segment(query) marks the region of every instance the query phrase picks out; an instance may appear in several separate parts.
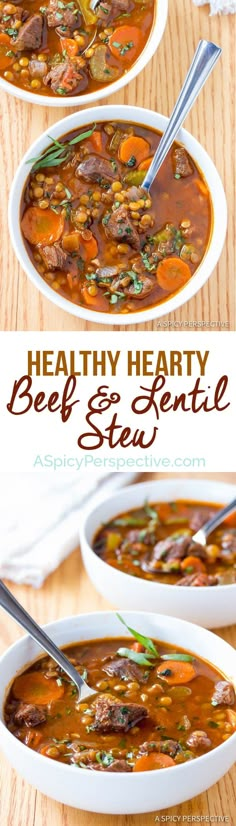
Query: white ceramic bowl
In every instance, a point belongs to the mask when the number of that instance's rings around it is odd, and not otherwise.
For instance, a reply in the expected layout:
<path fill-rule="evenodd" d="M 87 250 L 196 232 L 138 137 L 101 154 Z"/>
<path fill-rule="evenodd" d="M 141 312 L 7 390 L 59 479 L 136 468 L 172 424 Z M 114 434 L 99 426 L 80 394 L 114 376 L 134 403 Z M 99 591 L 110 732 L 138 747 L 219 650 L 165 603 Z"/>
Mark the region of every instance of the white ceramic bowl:
<path fill-rule="evenodd" d="M 207 754 L 187 763 L 159 771 L 144 772 L 141 779 L 140 774 L 110 774 L 90 771 L 86 769 L 79 771 L 77 767 L 64 765 L 34 752 L 19 741 L 8 731 L 3 722 L 3 706 L 6 690 L 18 671 L 23 670 L 27 664 L 39 654 L 39 647 L 27 636 L 13 645 L 0 659 L 0 740 L 3 751 L 14 768 L 30 783 L 43 793 L 66 805 L 104 814 L 135 814 L 158 810 L 176 805 L 199 794 L 216 782 L 230 769 L 236 757 L 236 733 L 221 745 Z M 168 617 L 137 612 L 126 612 L 122 614 L 130 625 L 146 635 L 183 647 L 209 661 L 225 674 L 232 683 L 236 686 L 236 652 L 225 642 L 202 628 Z M 113 612 L 104 612 L 71 617 L 46 625 L 47 632 L 59 646 L 77 641 L 97 638 L 125 636 L 125 630 Z"/>
<path fill-rule="evenodd" d="M 180 479 L 176 478 L 137 484 L 105 500 L 87 514 L 81 529 L 81 547 L 84 564 L 88 574 L 97 590 L 108 600 L 124 609 L 154 611 L 188 620 L 210 628 L 226 626 L 236 622 L 236 584 L 203 587 L 199 588 L 164 584 L 134 577 L 112 567 L 102 560 L 92 549 L 91 544 L 95 533 L 101 524 L 127 510 L 142 506 L 145 500 L 150 502 L 173 501 L 180 499 L 226 504 L 235 498 L 235 486 L 205 479 Z"/>
<path fill-rule="evenodd" d="M 22 267 L 36 287 L 48 298 L 62 309 L 82 319 L 111 326 L 135 324 L 149 321 L 175 310 L 195 295 L 207 280 L 215 267 L 221 253 L 225 237 L 227 224 L 227 208 L 225 196 L 222 184 L 216 168 L 208 155 L 195 138 L 185 130 L 181 129 L 178 136 L 178 140 L 183 143 L 189 153 L 202 171 L 210 191 L 213 207 L 213 225 L 211 238 L 205 255 L 195 274 L 180 291 L 161 304 L 138 312 L 124 314 L 120 313 L 112 314 L 92 311 L 88 308 L 79 306 L 64 298 L 54 290 L 44 281 L 35 268 L 28 255 L 21 232 L 20 223 L 20 209 L 22 193 L 31 167 L 27 161 L 45 151 L 49 144 L 48 131 L 52 137 L 57 139 L 69 132 L 91 123 L 118 120 L 142 124 L 161 131 L 165 130 L 168 122 L 167 118 L 155 112 L 137 107 L 109 105 L 77 112 L 56 123 L 40 136 L 27 151 L 20 164 L 14 178 L 10 194 L 9 207 L 9 228 L 14 249 Z"/>
<path fill-rule="evenodd" d="M 168 10 L 168 0 L 157 0 L 153 25 L 149 38 L 140 56 L 131 68 L 118 80 L 91 93 L 66 97 L 54 97 L 51 95 L 39 95 L 20 88 L 0 77 L 0 90 L 4 91 L 12 95 L 29 103 L 34 103 L 43 106 L 57 107 L 59 108 L 92 105 L 101 99 L 111 94 L 115 94 L 133 80 L 145 67 L 153 56 L 157 49 L 163 36 L 167 20 Z"/>

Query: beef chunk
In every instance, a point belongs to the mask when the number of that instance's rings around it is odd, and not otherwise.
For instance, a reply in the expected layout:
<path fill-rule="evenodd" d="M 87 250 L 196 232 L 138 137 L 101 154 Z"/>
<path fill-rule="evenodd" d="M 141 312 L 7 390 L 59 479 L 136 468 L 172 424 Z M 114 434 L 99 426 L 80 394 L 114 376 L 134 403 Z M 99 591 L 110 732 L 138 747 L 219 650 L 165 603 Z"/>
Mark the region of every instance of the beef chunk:
<path fill-rule="evenodd" d="M 18 725 L 25 725 L 31 727 L 38 726 L 46 721 L 46 715 L 44 711 L 40 708 L 31 704 L 21 703 L 14 715 L 14 722 Z"/>
<path fill-rule="evenodd" d="M 174 174 L 183 177 L 187 177 L 193 174 L 193 169 L 191 164 L 187 153 L 184 147 L 178 146 L 173 151 L 173 162 Z"/>
<path fill-rule="evenodd" d="M 147 717 L 147 709 L 143 706 L 132 703 L 127 704 L 119 702 L 112 695 L 100 696 L 95 705 L 95 715 L 93 729 L 99 731 L 106 733 L 117 732 L 126 732 L 142 720 Z"/>
<path fill-rule="evenodd" d="M 174 584 L 181 586 L 189 586 L 198 587 L 213 586 L 218 584 L 218 577 L 213 575 L 208 575 L 205 573 L 194 573 L 196 574 L 191 574 L 183 577 Z"/>
<path fill-rule="evenodd" d="M 116 676 L 120 678 L 126 680 L 137 680 L 140 684 L 146 681 L 145 673 L 143 669 L 136 664 L 136 663 L 131 661 L 126 658 L 118 658 L 120 659 L 115 659 L 103 666 L 103 670 L 110 676 Z"/>
<path fill-rule="evenodd" d="M 112 762 L 109 766 L 106 766 L 102 764 L 97 763 L 93 763 L 87 766 L 88 769 L 100 771 L 113 772 L 131 772 L 133 767 L 129 765 L 126 761 L 121 759 L 117 759 Z"/>
<path fill-rule="evenodd" d="M 59 243 L 56 243 L 52 246 L 47 246 L 40 248 L 40 253 L 43 260 L 45 264 L 49 271 L 59 270 L 71 274 L 73 281 L 73 283 L 78 285 L 80 276 L 78 268 L 78 260 L 76 256 L 72 256 L 63 250 Z"/>
<path fill-rule="evenodd" d="M 116 180 L 116 174 L 112 166 L 111 162 L 100 157 L 95 155 L 96 156 L 90 155 L 86 160 L 80 163 L 76 171 L 76 175 L 83 178 L 89 182 L 112 181 Z"/>
<path fill-rule="evenodd" d="M 184 537 L 178 539 L 175 546 L 170 551 L 167 555 L 167 560 L 168 562 L 174 559 L 179 559 L 180 557 L 180 553 L 183 554 L 182 559 L 190 555 L 199 558 L 205 562 L 207 555 L 205 548 L 200 544 L 192 541 L 192 537 Z"/>
<path fill-rule="evenodd" d="M 140 248 L 140 238 L 137 231 L 128 215 L 126 207 L 122 204 L 121 206 L 112 213 L 108 222 L 105 228 L 106 233 L 107 237 L 119 242 L 125 241 L 132 247 L 137 250 L 141 249 Z"/>
<path fill-rule="evenodd" d="M 58 0 L 50 0 L 49 4 L 45 12 L 47 20 L 47 26 L 50 28 L 56 28 L 62 26 L 67 28 L 71 32 L 79 27 L 81 23 L 81 15 L 77 7 L 76 3 L 73 3 L 73 8 L 70 2 L 70 9 L 65 1 L 63 8 L 61 2 L 59 6 Z M 65 37 L 65 30 L 64 35 Z"/>
<path fill-rule="evenodd" d="M 52 66 L 49 72 L 43 80 L 45 85 L 51 85 L 51 89 L 56 93 L 62 95 L 69 95 L 74 92 L 78 93 L 84 91 L 88 84 L 88 78 L 85 72 L 82 71 L 76 63 L 68 59 L 54 66 Z"/>
<path fill-rule="evenodd" d="M 201 529 L 202 526 L 213 517 L 215 512 L 213 511 L 201 510 L 197 510 L 193 515 L 189 524 L 190 528 L 194 533 Z"/>
<path fill-rule="evenodd" d="M 40 249 L 40 254 L 45 264 L 48 269 L 53 271 L 57 269 L 59 270 L 66 271 L 68 270 L 71 259 L 67 252 L 62 249 L 59 243 L 56 243 L 52 246 L 45 246 Z"/>
<path fill-rule="evenodd" d="M 134 8 L 134 4 L 128 0 L 112 0 L 112 3 L 111 1 L 113 16 L 114 16 L 123 12 L 127 12 L 131 10 L 131 6 L 132 7 Z"/>
<path fill-rule="evenodd" d="M 42 39 L 43 22 L 43 18 L 40 13 L 36 13 L 29 17 L 25 23 L 21 27 L 18 34 L 17 38 L 11 41 L 15 46 L 17 51 L 30 50 L 35 50 L 40 48 Z"/>
<path fill-rule="evenodd" d="M 216 683 L 214 691 L 212 698 L 212 705 L 216 706 L 221 705 L 225 705 L 229 706 L 234 704 L 235 700 L 235 693 L 233 685 L 231 683 L 222 680 Z"/>
<path fill-rule="evenodd" d="M 99 19 L 106 22 L 106 24 L 110 23 L 123 13 L 129 13 L 134 7 L 134 3 L 130 0 L 101 0 L 100 4 L 96 10 L 96 13 Z"/>
<path fill-rule="evenodd" d="M 139 281 L 139 285 L 142 284 L 142 288 L 137 290 L 137 286 L 134 281 L 131 281 L 130 285 L 126 287 L 124 291 L 126 295 L 127 295 L 131 298 L 136 299 L 142 299 L 146 297 L 153 290 L 154 284 L 153 280 L 147 276 L 140 276 L 138 280 Z"/>
<path fill-rule="evenodd" d="M 177 740 L 168 739 L 161 741 L 149 741 L 145 742 L 140 746 L 139 751 L 142 755 L 143 754 L 154 752 L 159 752 L 167 754 L 173 758 L 175 757 L 178 751 L 180 751 L 180 746 Z"/>
<path fill-rule="evenodd" d="M 159 571 L 159 565 L 156 565 L 161 559 L 168 563 L 177 560 L 182 560 L 189 555 L 198 557 L 203 560 L 205 560 L 207 556 L 205 549 L 203 546 L 197 543 L 193 542 L 191 536 L 183 535 L 175 539 L 170 536 L 167 539 L 159 541 L 154 547 L 150 556 L 147 556 L 144 562 L 145 569 L 151 572 Z"/>
<path fill-rule="evenodd" d="M 208 748 L 212 745 L 211 741 L 206 732 L 202 731 L 193 731 L 189 736 L 187 740 L 187 745 L 191 747 L 192 748 Z"/>
<path fill-rule="evenodd" d="M 139 276 L 138 283 L 131 278 L 128 273 L 123 272 L 108 285 L 108 289 L 110 289 L 111 293 L 122 292 L 127 296 L 134 299 L 142 299 L 152 291 L 154 285 L 152 279 L 146 276 Z"/>
<path fill-rule="evenodd" d="M 46 62 L 37 60 L 38 59 L 33 59 L 29 61 L 29 65 L 28 67 L 30 75 L 33 78 L 41 78 L 47 74 L 48 67 Z"/>
<path fill-rule="evenodd" d="M 193 169 L 186 151 L 183 147 L 179 146 L 173 150 L 173 160 L 174 174 L 182 177 L 186 177 L 192 175 Z"/>

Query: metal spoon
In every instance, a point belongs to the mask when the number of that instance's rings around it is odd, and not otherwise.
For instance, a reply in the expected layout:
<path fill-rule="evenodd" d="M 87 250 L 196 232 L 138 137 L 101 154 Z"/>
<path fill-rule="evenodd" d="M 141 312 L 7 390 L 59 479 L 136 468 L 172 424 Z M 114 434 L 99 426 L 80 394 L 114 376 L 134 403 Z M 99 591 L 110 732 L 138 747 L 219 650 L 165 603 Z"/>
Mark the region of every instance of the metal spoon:
<path fill-rule="evenodd" d="M 90 9 L 93 11 L 95 11 L 100 1 L 101 0 L 91 0 L 90 5 Z"/>
<path fill-rule="evenodd" d="M 199 530 L 191 537 L 191 541 L 196 542 L 206 547 L 207 542 L 207 538 L 212 531 L 217 527 L 218 527 L 220 523 L 236 509 L 236 499 L 235 499 L 222 509 L 212 518 Z"/>
<path fill-rule="evenodd" d="M 97 694 L 97 691 L 90 688 L 65 655 L 25 610 L 22 606 L 13 596 L 0 579 L 0 606 L 15 619 L 17 623 L 27 630 L 30 635 L 41 647 L 47 654 L 51 656 L 69 677 L 77 687 L 79 694 L 79 702 L 88 698 L 89 696 Z"/>
<path fill-rule="evenodd" d="M 211 42 L 205 40 L 201 40 L 198 45 L 193 60 L 181 91 L 165 131 L 162 137 L 153 159 L 141 187 L 148 192 L 158 172 L 182 125 L 193 104 L 215 65 L 221 54 L 222 49 Z"/>

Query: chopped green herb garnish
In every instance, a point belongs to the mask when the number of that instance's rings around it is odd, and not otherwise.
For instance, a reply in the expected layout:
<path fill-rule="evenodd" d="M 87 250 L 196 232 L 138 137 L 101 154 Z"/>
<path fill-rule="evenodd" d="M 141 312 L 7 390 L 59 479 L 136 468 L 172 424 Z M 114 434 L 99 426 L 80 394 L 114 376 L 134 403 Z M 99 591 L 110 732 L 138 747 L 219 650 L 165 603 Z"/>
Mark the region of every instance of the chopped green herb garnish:
<path fill-rule="evenodd" d="M 108 226 L 107 225 L 109 221 L 111 216 L 110 217 L 110 213 L 108 213 L 103 217 L 102 222 L 104 226 Z"/>
<path fill-rule="evenodd" d="M 4 31 L 11 37 L 16 38 L 18 34 L 18 30 L 13 28 L 8 28 Z"/>
<path fill-rule="evenodd" d="M 131 167 L 135 166 L 136 162 L 136 157 L 133 155 L 132 155 L 127 162 L 126 166 Z"/>

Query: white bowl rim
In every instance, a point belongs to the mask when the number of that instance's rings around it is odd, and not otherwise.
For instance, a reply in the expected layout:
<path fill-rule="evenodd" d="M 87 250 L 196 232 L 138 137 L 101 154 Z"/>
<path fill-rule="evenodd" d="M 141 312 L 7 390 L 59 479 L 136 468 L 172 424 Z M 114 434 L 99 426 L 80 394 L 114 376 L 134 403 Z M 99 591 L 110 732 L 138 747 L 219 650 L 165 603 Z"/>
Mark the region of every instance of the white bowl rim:
<path fill-rule="evenodd" d="M 222 182 L 218 172 L 212 160 L 204 148 L 187 130 L 181 128 L 176 139 L 184 144 L 192 157 L 200 156 L 200 161 L 196 161 L 197 165 L 203 168 L 203 174 L 208 184 L 211 196 L 213 214 L 212 219 L 212 232 L 205 255 L 195 273 L 185 286 L 174 295 L 162 303 L 138 312 L 123 314 L 112 314 L 94 311 L 77 305 L 60 295 L 49 286 L 39 274 L 30 259 L 23 240 L 20 227 L 19 214 L 22 192 L 31 167 L 28 163 L 27 174 L 24 175 L 24 166 L 29 160 L 48 146 L 48 128 L 37 138 L 24 155 L 16 171 L 10 191 L 8 212 L 9 228 L 12 244 L 18 259 L 23 269 L 32 282 L 46 298 L 61 309 L 78 318 L 98 324 L 103 324 L 109 327 L 141 324 L 164 316 L 177 309 L 184 304 L 200 290 L 209 278 L 219 259 L 224 244 L 227 227 L 227 202 Z M 75 123 L 77 119 L 78 128 L 88 124 L 92 121 L 101 122 L 113 119 L 146 124 L 157 130 L 164 131 L 168 122 L 168 118 L 152 110 L 136 106 L 108 104 L 103 106 L 86 109 L 72 114 L 54 123 L 50 130 L 51 136 L 57 138 L 76 128 Z M 214 181 L 215 196 L 212 191 L 213 187 L 208 182 L 208 173 Z M 19 210 L 16 218 L 16 203 Z"/>
<path fill-rule="evenodd" d="M 122 497 L 123 491 L 119 491 L 110 496 L 106 496 L 102 501 L 96 504 L 88 514 L 88 511 L 82 520 L 80 530 L 80 536 L 86 544 L 90 551 L 103 566 L 110 567 L 107 562 L 96 554 L 87 538 L 87 522 L 91 517 L 91 513 L 96 513 L 105 502 L 109 504 L 114 501 L 118 501 Z M 130 491 L 144 489 L 144 502 L 145 500 L 145 490 L 152 484 L 153 486 L 157 484 L 162 486 L 170 481 L 166 477 L 165 479 L 150 480 L 150 482 L 142 482 L 128 486 L 126 489 L 126 496 L 128 497 Z M 170 590 L 179 593 L 179 586 L 174 584 L 170 584 L 143 579 L 144 587 L 152 588 L 153 592 L 156 587 Z M 236 589 L 236 583 L 228 583 L 230 584 L 219 585 L 215 587 L 220 589 L 220 593 L 226 595 L 231 590 Z M 114 569 L 114 573 L 120 576 L 125 576 L 127 582 L 134 583 L 135 577 L 121 570 Z M 235 487 L 232 483 L 223 482 L 219 482 L 212 480 L 208 481 L 217 488 L 219 484 L 226 488 Z M 209 595 L 216 590 L 210 586 L 204 586 L 204 593 Z M 186 479 L 191 488 L 197 481 L 193 479 Z M 186 586 L 181 586 L 181 592 L 185 593 L 190 589 Z M 171 481 L 184 481 L 183 477 L 176 477 L 176 480 Z M 201 586 L 196 590 L 201 596 L 202 590 Z M 207 480 L 202 479 L 198 482 L 206 482 Z M 130 510 L 136 509 L 134 504 Z M 188 502 L 186 495 L 184 498 Z M 190 496 L 189 501 L 193 501 Z"/>
<path fill-rule="evenodd" d="M 99 100 L 104 98 L 119 91 L 134 79 L 147 65 L 155 53 L 162 39 L 166 25 L 168 12 L 168 4 L 169 0 L 157 0 L 157 8 L 155 11 L 155 17 L 149 37 L 140 55 L 131 68 L 120 78 L 109 86 L 102 87 L 94 92 L 82 95 L 72 96 L 65 98 L 54 98 L 48 95 L 41 96 L 23 89 L 12 84 L 0 76 L 0 89 L 9 94 L 28 103 L 55 108 L 82 107 L 86 105 L 92 105 Z"/>
<path fill-rule="evenodd" d="M 73 615 L 62 618 L 48 623 L 42 626 L 42 627 L 46 632 L 50 630 L 50 627 L 57 627 L 61 624 L 62 625 L 64 621 L 68 622 L 72 622 L 76 619 L 80 618 L 84 619 L 93 617 L 95 618 L 98 616 L 102 618 L 108 618 L 112 615 L 119 613 L 118 608 L 117 611 L 100 611 L 102 612 L 95 611 L 83 614 L 77 615 Z M 122 614 L 126 616 L 133 616 L 134 613 L 137 613 L 144 618 L 154 618 L 158 621 L 162 620 L 173 621 L 173 617 L 169 616 L 150 613 L 143 611 L 132 611 L 122 610 Z M 4 662 L 4 658 L 10 654 L 20 645 L 25 643 L 30 636 L 31 635 L 26 634 L 10 646 L 3 654 L 0 658 L 0 667 Z M 226 752 L 228 740 L 227 740 L 218 746 L 213 749 L 209 752 L 196 758 L 197 761 L 206 762 L 210 754 L 215 752 L 219 753 L 219 748 L 223 753 L 223 748 Z M 183 626 L 190 625 L 197 631 L 204 632 L 204 634 L 211 635 L 212 637 L 212 632 L 208 630 L 193 623 L 178 618 L 174 621 Z M 180 773 L 184 771 L 189 771 L 189 767 L 188 769 L 187 766 L 191 766 L 193 761 L 190 760 L 184 763 L 166 768 L 161 770 L 162 772 L 166 772 L 174 769 Z M 59 770 L 63 775 L 64 770 L 69 771 L 78 772 L 78 767 L 72 765 L 64 764 L 57 762 L 57 768 L 60 767 Z M 3 706 L 0 710 L 1 717 L 0 718 L 0 732 L 2 727 L 4 728 L 4 732 L 8 734 L 10 738 L 13 738 L 14 736 L 7 728 L 2 718 Z M 37 759 L 39 767 L 43 764 L 41 761 L 45 759 L 45 756 L 33 751 L 34 758 L 31 759 Z M 22 752 L 22 758 L 25 752 L 26 745 L 19 740 L 17 740 L 17 746 Z M 124 778 L 124 783 L 130 783 L 131 773 L 122 773 L 122 783 Z M 159 770 L 147 770 L 149 771 L 144 773 L 149 776 L 156 775 Z M 226 647 L 230 648 L 234 651 L 233 647 L 229 643 L 224 640 L 220 638 L 223 643 Z M 118 784 L 120 782 L 120 773 L 117 773 L 117 778 L 114 782 Z M 234 732 L 229 739 L 232 741 L 234 738 L 236 743 L 236 732 Z M 88 769 L 82 769 L 86 772 L 86 776 L 91 775 L 91 771 Z M 51 758 L 47 758 L 49 761 L 55 765 L 55 761 Z M 18 673 L 22 673 L 24 666 L 23 666 Z M 136 777 L 136 773 L 132 773 L 132 777 Z M 105 776 L 110 773 L 103 772 Z M 63 648 L 71 643 L 64 645 L 63 643 Z M 96 639 L 101 639 L 104 637 L 99 637 Z M 200 655 L 196 655 L 200 658 L 201 659 Z M 32 662 L 36 661 L 37 657 Z M 5 689 L 8 690 L 9 686 Z M 172 773 L 171 777 L 174 775 Z M 183 630 L 184 633 L 184 627 Z"/>

